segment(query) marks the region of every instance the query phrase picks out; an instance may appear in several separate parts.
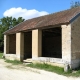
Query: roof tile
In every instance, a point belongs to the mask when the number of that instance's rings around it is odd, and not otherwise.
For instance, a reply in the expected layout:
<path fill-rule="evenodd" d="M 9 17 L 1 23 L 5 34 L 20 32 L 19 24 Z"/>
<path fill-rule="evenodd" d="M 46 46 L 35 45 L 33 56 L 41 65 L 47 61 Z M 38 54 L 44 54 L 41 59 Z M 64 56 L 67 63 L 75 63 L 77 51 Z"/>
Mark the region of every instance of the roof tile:
<path fill-rule="evenodd" d="M 17 25 L 13 28 L 5 32 L 4 34 L 8 34 L 15 33 L 20 31 L 24 31 L 27 30 L 25 31 L 32 29 L 45 27 L 45 28 L 50 25 L 55 25 L 62 24 L 69 23 L 71 19 L 72 19 L 77 15 L 80 13 L 80 7 L 78 7 L 76 8 L 70 9 L 62 11 L 55 13 L 43 16 L 31 19 L 25 21 Z"/>

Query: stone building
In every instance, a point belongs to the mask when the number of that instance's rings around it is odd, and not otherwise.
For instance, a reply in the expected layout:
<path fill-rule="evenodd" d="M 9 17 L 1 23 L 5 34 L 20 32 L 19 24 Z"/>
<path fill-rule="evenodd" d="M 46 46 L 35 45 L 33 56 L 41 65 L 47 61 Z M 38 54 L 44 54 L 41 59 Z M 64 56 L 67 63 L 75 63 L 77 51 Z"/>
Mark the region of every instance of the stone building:
<path fill-rule="evenodd" d="M 75 8 L 66 10 L 51 14 L 35 18 L 27 20 L 17 25 L 13 28 L 5 32 L 4 33 L 4 54 L 5 58 L 13 60 L 16 59 L 22 61 L 30 58 L 35 61 L 39 61 L 51 63 L 55 65 L 62 66 L 67 63 L 73 69 L 79 66 L 80 64 L 80 7 Z"/>

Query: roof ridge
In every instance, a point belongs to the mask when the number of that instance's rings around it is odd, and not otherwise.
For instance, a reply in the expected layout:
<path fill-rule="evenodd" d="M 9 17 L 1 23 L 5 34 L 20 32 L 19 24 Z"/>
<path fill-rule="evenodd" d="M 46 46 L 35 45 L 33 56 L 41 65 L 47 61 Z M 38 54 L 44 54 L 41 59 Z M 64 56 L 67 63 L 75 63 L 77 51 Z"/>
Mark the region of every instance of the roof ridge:
<path fill-rule="evenodd" d="M 52 15 L 57 13 L 64 12 L 69 10 L 73 10 L 79 8 L 80 8 L 80 7 L 74 7 L 76 8 L 72 8 L 68 9 L 55 12 L 48 14 L 42 16 L 36 17 L 29 19 L 25 20 L 25 21 L 34 19 L 47 16 Z"/>

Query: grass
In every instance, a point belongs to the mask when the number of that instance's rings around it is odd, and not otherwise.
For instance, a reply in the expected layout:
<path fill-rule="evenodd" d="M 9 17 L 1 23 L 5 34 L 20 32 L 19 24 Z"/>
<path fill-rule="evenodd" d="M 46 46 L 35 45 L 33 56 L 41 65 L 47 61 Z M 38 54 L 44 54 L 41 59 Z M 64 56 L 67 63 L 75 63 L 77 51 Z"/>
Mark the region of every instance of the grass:
<path fill-rule="evenodd" d="M 80 67 L 78 70 L 74 70 L 77 72 L 71 74 L 70 76 L 80 77 Z"/>
<path fill-rule="evenodd" d="M 32 64 L 34 63 L 26 65 L 33 68 L 35 68 L 42 69 L 47 71 L 54 72 L 59 74 L 63 74 L 67 72 L 65 72 L 64 73 L 64 69 L 60 67 L 56 66 L 54 66 L 47 64 L 43 63 L 45 64 L 38 63 Z M 70 71 L 68 72 L 67 73 L 71 72 Z"/>
<path fill-rule="evenodd" d="M 68 72 L 64 72 L 64 69 L 60 67 L 56 66 L 54 66 L 47 64 L 43 63 L 45 64 L 38 63 L 34 63 L 34 65 L 32 62 L 31 64 L 27 64 L 28 68 L 29 67 L 35 68 L 48 71 L 53 72 L 54 72 L 61 75 L 68 76 L 79 77 L 80 75 L 80 69 L 79 69 L 76 71 L 69 70 Z"/>
<path fill-rule="evenodd" d="M 5 59 L 5 62 L 10 63 L 12 63 L 14 65 L 22 64 L 23 63 L 17 60 L 11 60 Z M 4 59 L 2 58 L 3 54 L 4 53 L 0 53 L 0 59 Z"/>
<path fill-rule="evenodd" d="M 64 72 L 64 68 L 58 67 L 59 66 L 54 66 L 44 63 L 45 64 L 37 63 L 30 63 L 32 64 L 27 64 L 26 66 L 39 69 L 48 71 L 57 73 L 58 74 L 62 75 L 67 76 L 80 77 L 80 68 L 78 68 L 78 69 L 74 71 L 70 70 L 68 72 Z M 22 62 L 15 60 L 11 60 L 5 59 L 5 62 L 10 63 L 14 65 L 18 65 L 23 63 Z M 7 66 L 9 68 L 13 68 L 11 66 Z"/>
<path fill-rule="evenodd" d="M 53 72 L 58 72 L 60 75 L 63 71 L 64 73 L 64 69 L 56 66 L 49 65 L 44 63 L 45 64 L 38 63 L 32 64 L 34 63 L 26 65 L 33 68 L 36 68 L 41 69 Z"/>
<path fill-rule="evenodd" d="M 5 62 L 10 63 L 14 65 L 18 65 L 23 63 L 17 60 L 11 60 L 5 59 Z"/>
<path fill-rule="evenodd" d="M 71 70 L 67 71 L 69 72 L 64 72 L 64 69 L 60 67 L 56 66 L 54 66 L 44 63 L 45 64 L 37 63 L 30 63 L 32 64 L 27 64 L 28 68 L 29 67 L 35 68 L 48 71 L 57 73 L 58 74 L 67 76 L 80 77 L 80 67 L 76 70 L 75 71 Z M 23 63 L 17 60 L 11 60 L 5 59 L 5 62 L 10 63 L 14 65 L 18 65 Z M 3 53 L 0 53 L 0 59 L 2 59 Z M 10 67 L 9 65 L 8 67 Z"/>
<path fill-rule="evenodd" d="M 0 53 L 0 59 L 2 59 L 3 53 Z"/>

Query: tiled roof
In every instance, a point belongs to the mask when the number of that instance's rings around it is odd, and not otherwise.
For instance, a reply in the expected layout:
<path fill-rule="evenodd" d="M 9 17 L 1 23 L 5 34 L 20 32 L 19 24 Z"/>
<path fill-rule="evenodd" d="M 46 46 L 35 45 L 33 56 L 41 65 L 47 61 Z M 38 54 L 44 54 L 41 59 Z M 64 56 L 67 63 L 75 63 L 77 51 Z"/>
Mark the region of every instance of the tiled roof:
<path fill-rule="evenodd" d="M 46 28 L 48 26 L 54 25 L 53 26 L 55 25 L 56 28 L 56 25 L 67 24 L 65 23 L 70 23 L 70 21 L 80 13 L 80 7 L 78 7 L 76 8 L 66 10 L 51 14 L 39 17 L 27 20 L 17 25 L 13 28 L 5 32 L 4 34 L 9 34 L 18 32 L 23 31 L 25 31 L 37 28 L 44 28 L 42 27 Z"/>

